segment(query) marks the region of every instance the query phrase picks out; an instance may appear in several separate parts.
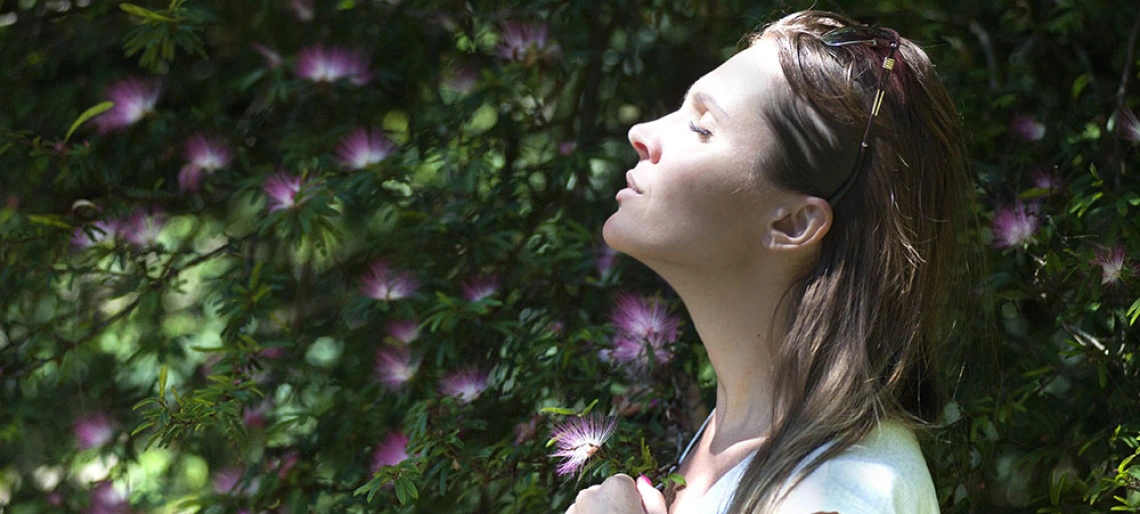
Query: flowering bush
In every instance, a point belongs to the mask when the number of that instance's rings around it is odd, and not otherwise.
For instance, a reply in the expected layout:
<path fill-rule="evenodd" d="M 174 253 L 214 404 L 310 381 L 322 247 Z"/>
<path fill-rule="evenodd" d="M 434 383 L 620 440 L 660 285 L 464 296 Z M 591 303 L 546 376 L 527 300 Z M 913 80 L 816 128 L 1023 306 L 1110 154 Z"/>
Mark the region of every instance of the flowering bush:
<path fill-rule="evenodd" d="M 670 289 L 644 268 L 604 247 L 598 234 L 633 155 L 624 138 L 629 125 L 671 109 L 691 82 L 729 55 L 740 35 L 784 8 L 783 2 L 524 2 L 328 1 L 117 3 L 29 0 L 0 6 L 0 305 L 0 508 L 20 512 L 561 512 L 579 489 L 620 471 L 665 481 L 680 449 L 706 415 L 716 378 Z M 975 229 L 960 236 L 977 264 L 962 274 L 972 302 L 961 308 L 943 368 L 949 405 L 924 444 L 945 512 L 1140 512 L 1140 381 L 1137 348 L 1140 181 L 1132 168 L 1140 161 L 1136 52 L 1140 7 L 1131 3 L 965 2 L 950 12 L 931 0 L 904 3 L 862 0 L 845 5 L 853 16 L 892 27 L 926 45 L 959 104 L 970 136 L 976 182 Z"/>

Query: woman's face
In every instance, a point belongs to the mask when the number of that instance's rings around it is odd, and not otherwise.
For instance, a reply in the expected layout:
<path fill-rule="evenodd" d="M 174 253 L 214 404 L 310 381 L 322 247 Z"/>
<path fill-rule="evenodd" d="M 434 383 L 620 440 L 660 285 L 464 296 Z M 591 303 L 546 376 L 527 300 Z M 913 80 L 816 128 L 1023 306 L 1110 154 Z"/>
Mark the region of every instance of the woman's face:
<path fill-rule="evenodd" d="M 638 124 L 629 130 L 629 139 L 640 160 L 626 175 L 628 187 L 617 192 L 618 210 L 606 222 L 602 234 L 610 246 L 650 265 L 663 263 L 686 266 L 734 266 L 752 258 L 758 249 L 775 196 L 783 193 L 763 180 L 765 163 L 770 161 L 775 149 L 766 117 L 780 97 L 790 93 L 778 61 L 775 45 L 765 40 L 741 52 L 693 84 L 679 110 L 654 121 Z"/>

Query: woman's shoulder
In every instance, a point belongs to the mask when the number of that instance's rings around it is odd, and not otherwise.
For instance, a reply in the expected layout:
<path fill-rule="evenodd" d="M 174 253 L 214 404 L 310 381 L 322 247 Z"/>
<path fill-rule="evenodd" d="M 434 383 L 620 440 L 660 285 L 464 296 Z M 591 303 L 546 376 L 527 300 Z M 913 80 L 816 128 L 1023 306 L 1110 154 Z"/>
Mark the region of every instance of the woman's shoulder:
<path fill-rule="evenodd" d="M 939 512 L 937 498 L 931 477 L 918 443 L 912 431 L 903 425 L 892 421 L 883 421 L 861 441 L 825 462 L 790 491 L 779 510 L 780 514 L 803 514 L 821 512 L 847 514 L 889 514 L 894 513 L 935 514 Z"/>

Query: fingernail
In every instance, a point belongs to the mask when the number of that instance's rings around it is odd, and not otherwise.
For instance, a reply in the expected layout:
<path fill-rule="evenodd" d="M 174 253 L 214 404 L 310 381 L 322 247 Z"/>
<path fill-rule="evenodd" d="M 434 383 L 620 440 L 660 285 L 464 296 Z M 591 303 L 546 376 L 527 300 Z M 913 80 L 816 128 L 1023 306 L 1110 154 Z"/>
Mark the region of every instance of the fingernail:
<path fill-rule="evenodd" d="M 646 475 L 642 474 L 638 477 L 638 481 L 644 482 L 648 486 L 652 487 L 652 482 Z"/>

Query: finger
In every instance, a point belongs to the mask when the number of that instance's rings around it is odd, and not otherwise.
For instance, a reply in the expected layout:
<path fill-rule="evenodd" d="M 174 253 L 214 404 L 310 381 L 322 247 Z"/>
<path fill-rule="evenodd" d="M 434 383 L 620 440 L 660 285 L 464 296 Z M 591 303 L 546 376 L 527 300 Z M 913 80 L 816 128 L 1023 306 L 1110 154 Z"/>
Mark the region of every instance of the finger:
<path fill-rule="evenodd" d="M 636 482 L 637 490 L 641 498 L 643 508 L 647 514 L 666 514 L 668 509 L 663 494 L 655 488 L 649 478 L 642 474 Z"/>

